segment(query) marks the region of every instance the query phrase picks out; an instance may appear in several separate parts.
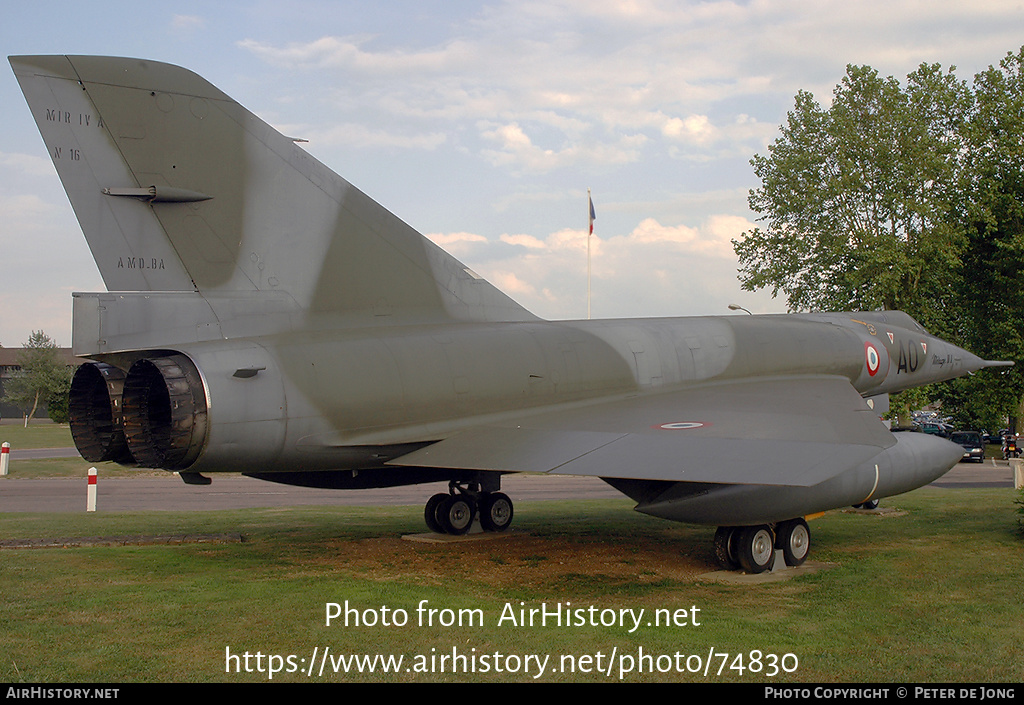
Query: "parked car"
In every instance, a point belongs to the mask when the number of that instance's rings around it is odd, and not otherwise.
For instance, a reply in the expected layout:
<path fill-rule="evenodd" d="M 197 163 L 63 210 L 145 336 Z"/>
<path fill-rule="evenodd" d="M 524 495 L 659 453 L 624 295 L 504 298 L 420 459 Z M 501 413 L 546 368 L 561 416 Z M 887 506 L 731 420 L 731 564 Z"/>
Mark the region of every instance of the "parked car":
<path fill-rule="evenodd" d="M 980 433 L 974 432 L 956 431 L 949 436 L 951 441 L 960 445 L 964 448 L 964 454 L 960 461 L 971 460 L 980 463 L 984 461 L 984 444 Z"/>
<path fill-rule="evenodd" d="M 951 429 L 945 424 L 929 422 L 921 424 L 921 429 L 924 433 L 936 435 L 947 438 L 949 437 Z"/>

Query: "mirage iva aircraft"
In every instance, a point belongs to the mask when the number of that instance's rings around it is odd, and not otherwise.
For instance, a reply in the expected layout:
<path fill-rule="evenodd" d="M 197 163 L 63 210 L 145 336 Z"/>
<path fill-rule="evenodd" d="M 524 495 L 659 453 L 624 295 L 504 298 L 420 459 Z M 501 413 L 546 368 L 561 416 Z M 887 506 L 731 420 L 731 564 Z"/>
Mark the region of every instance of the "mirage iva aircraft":
<path fill-rule="evenodd" d="M 73 436 L 83 458 L 177 471 L 186 482 L 207 484 L 206 474 L 231 471 L 275 482 L 315 487 L 352 489 L 447 481 L 450 489 L 426 502 L 425 521 L 435 531 L 462 534 L 477 518 L 483 530 L 502 531 L 513 521 L 513 503 L 499 488 L 502 473 L 525 472 L 598 476 L 637 502 L 636 510 L 666 519 L 719 526 L 714 545 L 721 562 L 759 572 L 772 566 L 777 546 L 791 566 L 805 561 L 811 543 L 806 516 L 915 489 L 942 475 L 961 458 L 961 447 L 923 434 L 892 434 L 879 419 L 890 393 L 996 365 L 932 336 L 904 313 L 889 312 L 548 322 L 538 319 L 198 75 L 176 66 L 145 60 L 84 56 L 21 56 L 9 58 L 109 292 L 74 294 L 74 353 L 89 358 L 74 377 L 71 398 Z"/>

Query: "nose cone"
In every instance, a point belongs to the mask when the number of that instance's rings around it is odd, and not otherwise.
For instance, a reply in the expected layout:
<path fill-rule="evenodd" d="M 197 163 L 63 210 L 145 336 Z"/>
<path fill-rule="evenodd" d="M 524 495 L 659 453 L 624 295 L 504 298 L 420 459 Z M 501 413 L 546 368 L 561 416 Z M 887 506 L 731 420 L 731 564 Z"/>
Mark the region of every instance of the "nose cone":
<path fill-rule="evenodd" d="M 1010 367 L 1015 365 L 1014 361 L 996 361 L 984 360 L 970 353 L 965 353 L 972 361 L 965 360 L 965 369 L 969 372 L 973 372 L 983 368 L 996 367 Z"/>
<path fill-rule="evenodd" d="M 984 368 L 986 361 L 964 349 L 949 344 L 949 347 L 960 360 L 961 364 L 961 369 L 965 372 L 971 373 Z"/>
<path fill-rule="evenodd" d="M 962 347 L 958 347 L 944 341 L 943 344 L 948 346 L 954 356 L 958 357 L 964 372 L 976 372 L 987 367 L 1014 367 L 1013 360 L 983 360 L 977 356 Z"/>

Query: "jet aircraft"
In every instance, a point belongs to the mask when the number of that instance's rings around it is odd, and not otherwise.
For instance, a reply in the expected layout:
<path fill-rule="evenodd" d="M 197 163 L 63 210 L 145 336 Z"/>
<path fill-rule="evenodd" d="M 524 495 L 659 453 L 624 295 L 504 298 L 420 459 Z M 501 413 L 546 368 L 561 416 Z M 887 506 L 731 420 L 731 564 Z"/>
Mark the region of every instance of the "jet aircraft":
<path fill-rule="evenodd" d="M 961 447 L 928 435 L 890 432 L 879 419 L 891 393 L 997 365 L 931 335 L 904 312 L 880 312 L 564 321 L 540 320 L 205 80 L 187 69 L 154 61 L 92 56 L 16 56 L 9 59 L 109 291 L 73 294 L 73 350 L 87 359 L 74 378 L 71 394 L 72 435 L 83 458 L 177 471 L 185 482 L 207 484 L 210 474 L 229 471 L 284 484 L 349 489 L 448 481 L 450 491 L 430 497 L 423 514 L 430 529 L 455 534 L 467 532 L 476 517 L 484 531 L 505 531 L 513 520 L 513 502 L 499 489 L 502 473 L 529 472 L 598 476 L 637 502 L 635 510 L 666 519 L 718 526 L 714 548 L 722 563 L 758 573 L 771 567 L 778 547 L 789 565 L 802 564 L 811 548 L 807 516 L 912 490 L 939 477 L 961 458 Z"/>

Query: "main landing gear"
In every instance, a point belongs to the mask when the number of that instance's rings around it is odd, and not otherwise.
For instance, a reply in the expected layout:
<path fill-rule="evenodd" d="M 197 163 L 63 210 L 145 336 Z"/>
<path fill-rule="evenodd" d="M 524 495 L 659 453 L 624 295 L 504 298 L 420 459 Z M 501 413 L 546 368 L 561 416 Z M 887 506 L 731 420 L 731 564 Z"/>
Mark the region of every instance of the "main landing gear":
<path fill-rule="evenodd" d="M 435 533 L 462 535 L 469 531 L 475 518 L 479 517 L 481 528 L 489 532 L 503 532 L 511 525 L 514 512 L 513 503 L 508 496 L 500 492 L 482 491 L 478 483 L 460 483 L 453 481 L 449 483 L 449 494 L 440 493 L 431 497 L 425 505 L 424 518 L 428 528 Z"/>
<path fill-rule="evenodd" d="M 729 570 L 742 569 L 749 573 L 761 573 L 772 569 L 776 559 L 776 549 L 781 550 L 787 566 L 799 566 L 806 560 L 810 546 L 810 532 L 806 521 L 802 517 L 774 524 L 733 527 L 718 527 L 714 541 L 715 558 L 723 568 Z"/>

